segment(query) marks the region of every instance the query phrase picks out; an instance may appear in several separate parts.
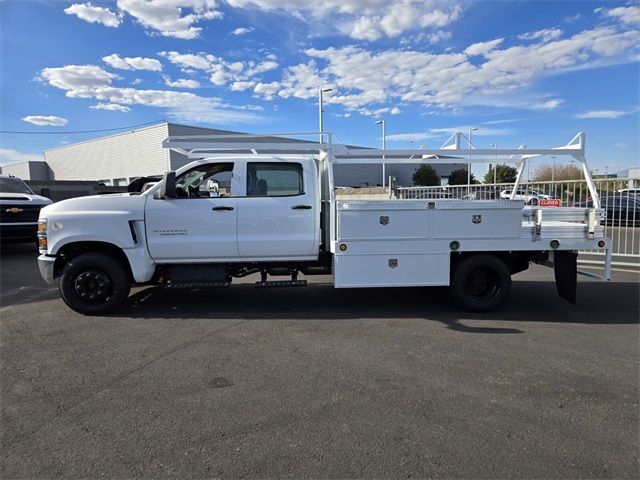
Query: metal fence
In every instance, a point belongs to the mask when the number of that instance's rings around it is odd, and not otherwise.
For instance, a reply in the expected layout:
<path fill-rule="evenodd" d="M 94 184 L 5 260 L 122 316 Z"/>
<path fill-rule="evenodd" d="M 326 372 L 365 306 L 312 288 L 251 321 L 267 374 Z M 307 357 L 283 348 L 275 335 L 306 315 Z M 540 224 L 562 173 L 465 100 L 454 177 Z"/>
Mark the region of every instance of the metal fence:
<path fill-rule="evenodd" d="M 614 256 L 614 265 L 622 267 L 640 267 L 640 191 L 628 188 L 632 185 L 627 178 L 617 178 L 615 179 L 594 179 L 596 190 L 600 196 L 601 206 L 606 212 L 605 235 L 612 240 L 612 252 Z M 570 181 L 550 181 L 521 183 L 515 197 L 530 205 L 545 205 L 585 207 L 592 207 L 592 201 L 585 180 L 572 180 Z M 478 200 L 487 200 L 503 198 L 509 198 L 514 186 L 511 182 L 502 184 L 484 184 L 426 187 L 398 187 L 395 192 L 396 198 L 409 199 L 439 199 L 444 198 Z M 595 252 L 583 252 L 595 256 L 593 260 L 588 260 L 588 255 L 584 255 L 586 264 L 590 262 L 596 264 L 602 262 Z"/>

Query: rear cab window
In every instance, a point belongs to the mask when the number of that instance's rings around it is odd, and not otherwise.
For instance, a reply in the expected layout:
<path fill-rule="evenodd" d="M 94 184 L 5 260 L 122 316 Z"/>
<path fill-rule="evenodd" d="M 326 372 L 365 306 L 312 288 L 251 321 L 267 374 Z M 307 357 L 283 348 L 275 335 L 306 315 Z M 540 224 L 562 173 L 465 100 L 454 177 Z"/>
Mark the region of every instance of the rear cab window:
<path fill-rule="evenodd" d="M 265 196 L 272 197 L 295 196 L 304 194 L 303 175 L 302 165 L 298 163 L 270 162 L 251 162 L 247 164 L 247 197 L 260 197 Z"/>

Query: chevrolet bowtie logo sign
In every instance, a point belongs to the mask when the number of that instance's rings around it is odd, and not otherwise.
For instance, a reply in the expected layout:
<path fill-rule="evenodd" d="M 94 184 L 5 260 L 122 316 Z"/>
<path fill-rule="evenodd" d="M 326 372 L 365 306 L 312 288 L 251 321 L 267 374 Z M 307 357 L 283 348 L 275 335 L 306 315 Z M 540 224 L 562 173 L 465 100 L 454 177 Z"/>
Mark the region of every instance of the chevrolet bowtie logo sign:
<path fill-rule="evenodd" d="M 15 207 L 7 209 L 6 210 L 7 213 L 11 213 L 15 214 L 23 212 L 23 209 Z"/>

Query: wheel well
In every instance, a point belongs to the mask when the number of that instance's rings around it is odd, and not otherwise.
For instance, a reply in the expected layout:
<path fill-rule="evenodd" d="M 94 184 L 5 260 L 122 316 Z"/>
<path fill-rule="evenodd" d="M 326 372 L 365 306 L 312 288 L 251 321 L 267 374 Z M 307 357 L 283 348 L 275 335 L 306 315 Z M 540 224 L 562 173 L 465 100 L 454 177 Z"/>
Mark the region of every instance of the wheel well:
<path fill-rule="evenodd" d="M 472 256 L 483 255 L 488 255 L 493 256 L 501 260 L 507 267 L 512 275 L 527 270 L 529 266 L 529 262 L 536 260 L 545 260 L 548 256 L 548 252 L 544 251 L 513 251 L 509 252 L 467 252 L 453 253 L 451 256 L 451 272 L 452 276 L 461 261 Z"/>
<path fill-rule="evenodd" d="M 131 269 L 128 259 L 120 247 L 110 243 L 94 241 L 85 241 L 83 242 L 75 242 L 64 245 L 59 250 L 54 265 L 54 277 L 59 277 L 65 265 L 73 258 L 85 253 L 94 252 L 102 253 L 111 256 L 122 264 L 125 268 L 130 278 L 133 279 L 133 275 Z"/>

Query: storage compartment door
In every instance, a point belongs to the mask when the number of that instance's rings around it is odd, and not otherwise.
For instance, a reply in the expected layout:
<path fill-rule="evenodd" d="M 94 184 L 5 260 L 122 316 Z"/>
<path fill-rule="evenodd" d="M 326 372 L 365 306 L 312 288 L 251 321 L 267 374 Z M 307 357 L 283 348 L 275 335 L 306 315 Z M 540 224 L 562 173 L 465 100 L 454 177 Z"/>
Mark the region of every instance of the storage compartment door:
<path fill-rule="evenodd" d="M 426 286 L 449 285 L 450 275 L 450 254 L 383 254 L 361 255 L 335 255 L 334 284 L 336 288 L 391 287 Z"/>

